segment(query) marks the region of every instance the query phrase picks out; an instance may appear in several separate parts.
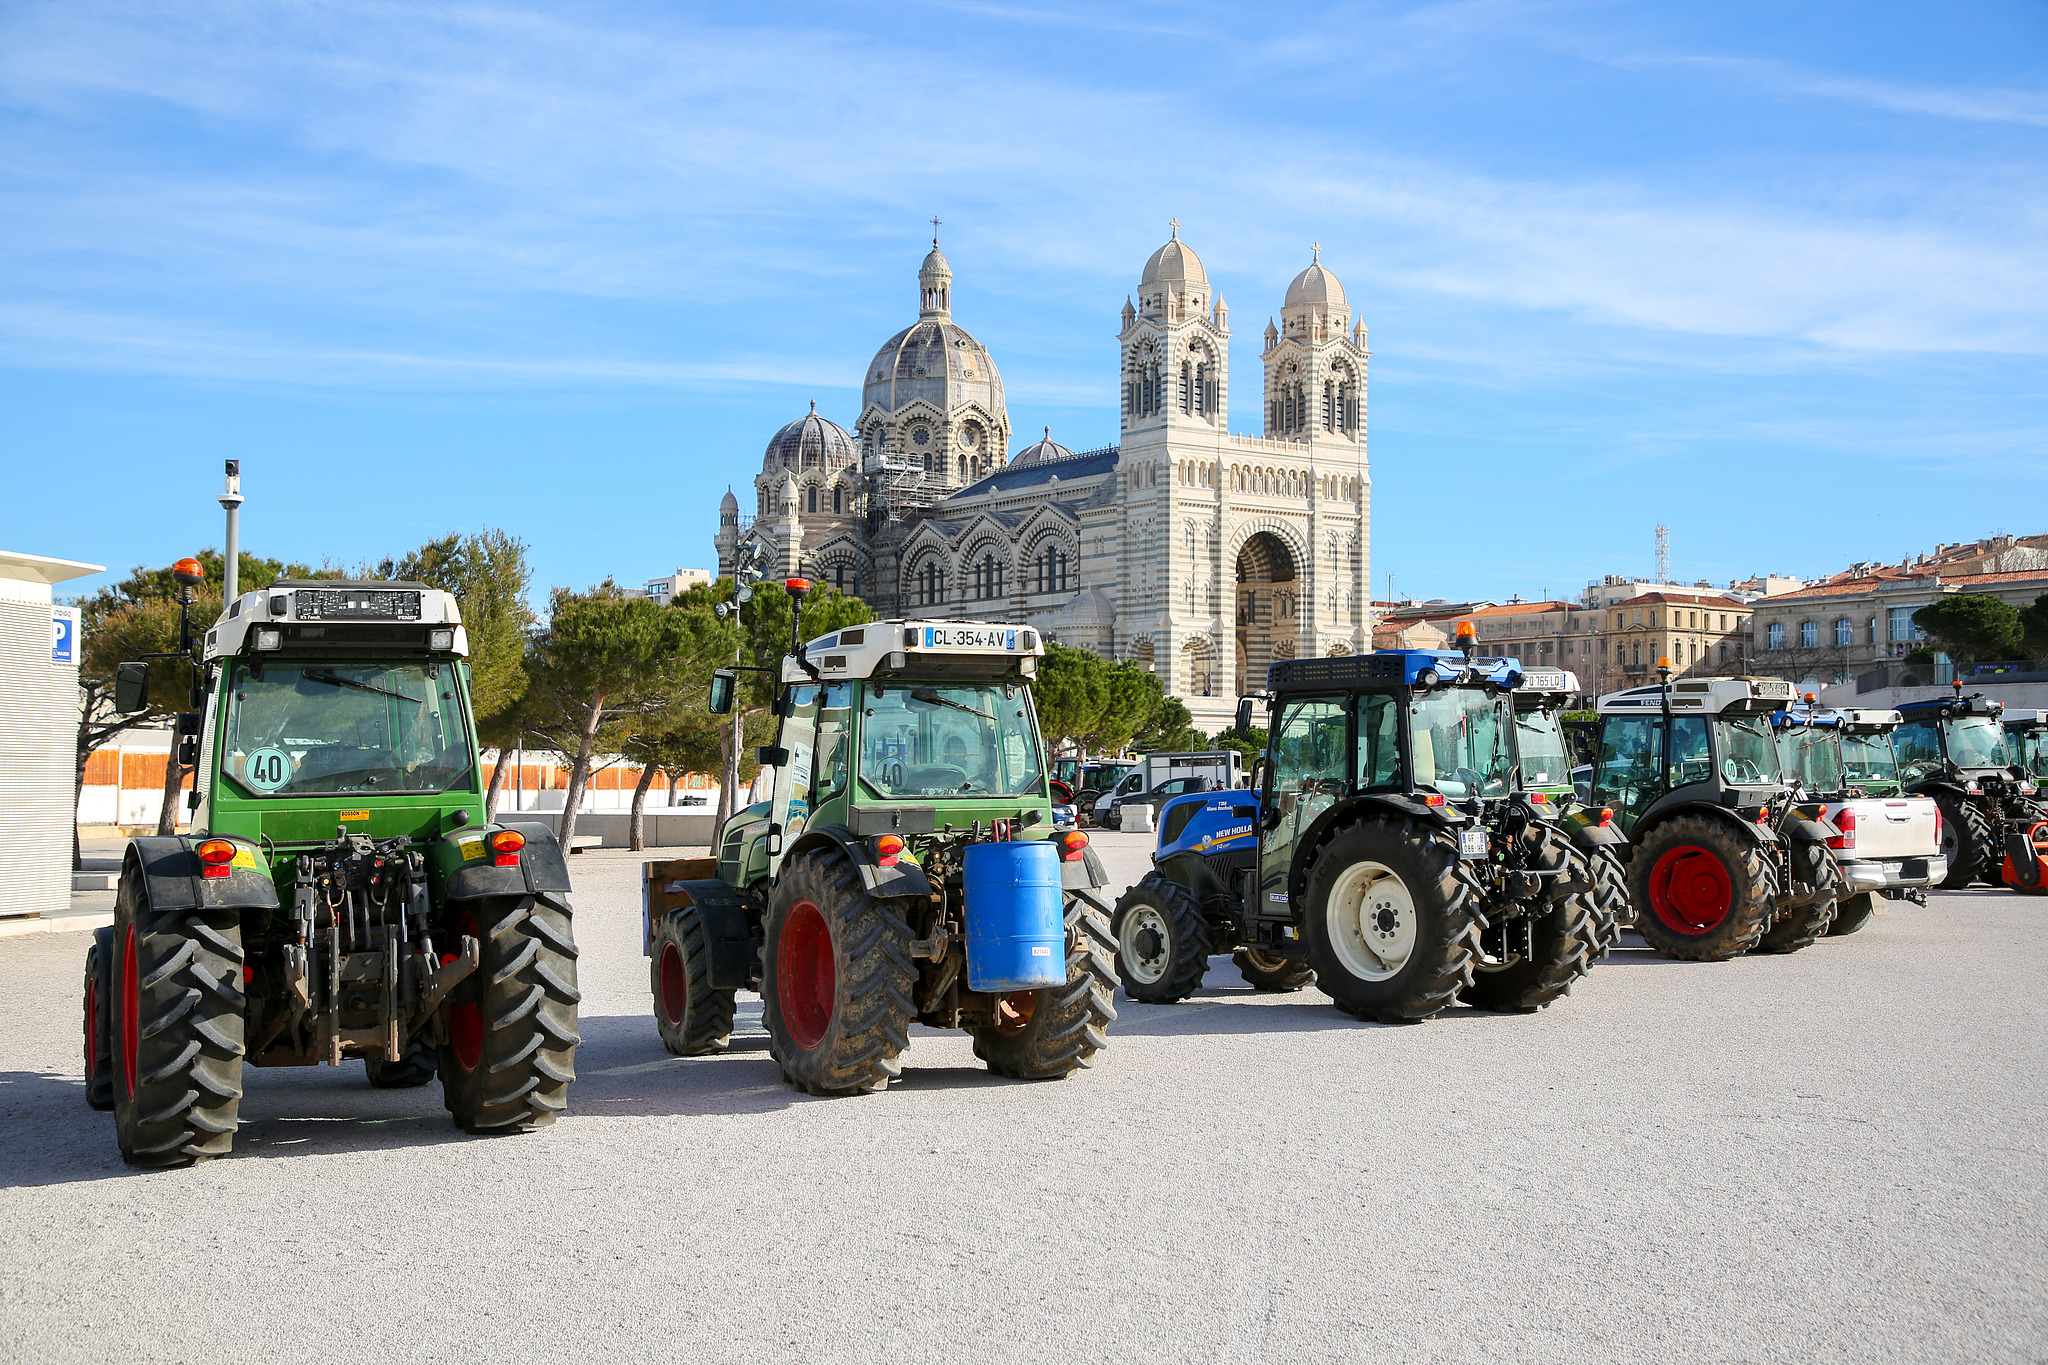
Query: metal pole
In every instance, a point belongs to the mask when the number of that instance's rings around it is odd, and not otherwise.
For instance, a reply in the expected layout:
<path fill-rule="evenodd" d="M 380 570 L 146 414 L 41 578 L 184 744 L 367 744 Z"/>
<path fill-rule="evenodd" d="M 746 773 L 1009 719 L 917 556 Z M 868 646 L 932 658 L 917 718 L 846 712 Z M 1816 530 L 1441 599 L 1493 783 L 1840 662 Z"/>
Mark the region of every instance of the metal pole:
<path fill-rule="evenodd" d="M 244 500 L 239 488 L 239 460 L 226 460 L 225 465 L 226 483 L 224 492 L 218 499 L 226 514 L 225 549 L 225 562 L 223 578 L 224 608 L 233 604 L 238 595 L 238 518 L 239 508 Z"/>

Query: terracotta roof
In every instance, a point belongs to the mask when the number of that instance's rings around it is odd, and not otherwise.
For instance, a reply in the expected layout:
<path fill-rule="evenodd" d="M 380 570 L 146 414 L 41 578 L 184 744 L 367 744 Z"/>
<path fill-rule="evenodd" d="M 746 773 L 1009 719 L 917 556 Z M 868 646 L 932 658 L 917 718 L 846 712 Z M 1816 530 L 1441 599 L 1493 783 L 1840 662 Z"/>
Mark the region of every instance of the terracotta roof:
<path fill-rule="evenodd" d="M 1915 580 L 1922 581 L 1931 589 L 1938 589 L 1941 581 L 1937 575 L 1922 574 L 1886 574 L 1872 575 L 1841 581 L 1828 581 L 1771 598 L 1757 605 L 1761 606 L 1792 601 L 1874 593 L 1883 585 Z"/>
<path fill-rule="evenodd" d="M 1563 601 L 1544 601 L 1501 604 L 1476 609 L 1461 614 L 1472 618 L 1510 616 L 1536 613 L 1575 610 L 1574 605 Z"/>
<path fill-rule="evenodd" d="M 1676 605 L 1722 607 L 1749 609 L 1757 604 L 1746 604 L 1718 594 L 1695 594 L 1652 592 L 1614 603 L 1611 607 L 1603 610 L 1634 606 L 1666 603 Z M 1769 600 L 1776 601 L 1793 594 L 1786 594 Z"/>

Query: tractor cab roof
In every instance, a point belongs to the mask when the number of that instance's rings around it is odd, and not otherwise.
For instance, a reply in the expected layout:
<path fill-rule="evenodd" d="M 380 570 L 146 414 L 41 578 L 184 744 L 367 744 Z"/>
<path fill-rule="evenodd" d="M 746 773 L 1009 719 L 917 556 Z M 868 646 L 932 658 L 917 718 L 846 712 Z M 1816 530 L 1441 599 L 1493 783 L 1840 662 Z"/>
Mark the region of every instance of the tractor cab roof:
<path fill-rule="evenodd" d="M 1669 684 L 1669 703 L 1672 714 L 1761 715 L 1785 708 L 1795 699 L 1792 684 L 1778 679 L 1750 677 L 1675 680 Z M 1596 707 L 1600 714 L 1660 714 L 1664 705 L 1664 685 L 1650 684 L 1599 697 Z"/>
<path fill-rule="evenodd" d="M 1369 654 L 1300 658 L 1275 662 L 1268 667 L 1268 689 L 1276 694 L 1315 691 L 1388 691 L 1428 686 L 1490 686 L 1507 692 L 1517 686 L 1522 676 L 1519 661 L 1513 658 L 1467 658 L 1462 652 L 1427 650 L 1380 650 Z"/>
<path fill-rule="evenodd" d="M 827 683 L 879 677 L 912 677 L 922 680 L 958 679 L 991 681 L 1033 677 L 1045 649 L 1036 628 L 1010 623 L 891 620 L 847 627 L 812 639 L 804 645 L 805 659 Z M 788 684 L 813 680 L 794 656 L 784 657 L 781 679 Z"/>
<path fill-rule="evenodd" d="M 1901 704 L 1896 708 L 1905 722 L 1920 722 L 1945 719 L 1966 715 L 2000 716 L 2004 710 L 2003 703 L 1986 697 L 1981 692 L 1964 697 L 1959 693 L 1953 696 L 1940 696 Z"/>
<path fill-rule="evenodd" d="M 209 661 L 245 654 L 292 657 L 468 656 L 468 640 L 453 594 L 418 582 L 401 580 L 283 580 L 238 596 L 205 635 L 203 657 Z"/>
<path fill-rule="evenodd" d="M 2041 727 L 2044 723 L 2048 723 L 2048 716 L 2038 709 L 2016 708 L 2008 708 L 2002 715 L 2003 723 L 2008 730 L 2029 730 Z"/>

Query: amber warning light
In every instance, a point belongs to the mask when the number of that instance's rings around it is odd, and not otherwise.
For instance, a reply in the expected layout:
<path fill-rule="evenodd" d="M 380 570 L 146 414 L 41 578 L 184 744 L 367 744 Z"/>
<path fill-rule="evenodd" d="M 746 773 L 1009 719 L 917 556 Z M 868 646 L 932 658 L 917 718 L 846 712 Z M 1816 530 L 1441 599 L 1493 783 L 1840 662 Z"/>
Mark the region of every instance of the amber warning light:
<path fill-rule="evenodd" d="M 802 578 L 787 578 L 784 583 L 786 590 L 799 594 L 808 592 L 812 586 L 812 581 Z"/>
<path fill-rule="evenodd" d="M 172 574 L 175 581 L 186 586 L 195 586 L 205 580 L 204 568 L 196 558 L 186 557 L 176 561 L 172 567 Z"/>
<path fill-rule="evenodd" d="M 223 878 L 231 875 L 231 863 L 235 853 L 235 845 L 224 839 L 208 839 L 197 845 L 195 851 L 201 862 L 203 878 Z"/>
<path fill-rule="evenodd" d="M 1476 639 L 1476 625 L 1470 621 L 1462 621 L 1457 624 L 1455 635 L 1460 642 L 1470 641 Z"/>
<path fill-rule="evenodd" d="M 517 867 L 520 862 L 520 853 L 526 841 L 524 835 L 512 830 L 500 830 L 490 836 L 488 842 L 495 855 L 493 865 L 501 867 Z"/>

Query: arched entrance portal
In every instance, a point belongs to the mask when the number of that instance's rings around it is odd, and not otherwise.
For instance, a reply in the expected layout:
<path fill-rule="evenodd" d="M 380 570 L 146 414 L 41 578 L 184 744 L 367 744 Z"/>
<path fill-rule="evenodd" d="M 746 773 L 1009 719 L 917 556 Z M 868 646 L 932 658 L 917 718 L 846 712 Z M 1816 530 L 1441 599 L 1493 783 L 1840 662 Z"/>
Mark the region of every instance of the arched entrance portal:
<path fill-rule="evenodd" d="M 1264 686 L 1267 666 L 1275 660 L 1294 657 L 1298 637 L 1296 563 L 1284 541 L 1268 531 L 1253 535 L 1239 552 L 1236 564 L 1237 596 L 1236 627 L 1236 691 L 1239 696 Z"/>

